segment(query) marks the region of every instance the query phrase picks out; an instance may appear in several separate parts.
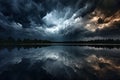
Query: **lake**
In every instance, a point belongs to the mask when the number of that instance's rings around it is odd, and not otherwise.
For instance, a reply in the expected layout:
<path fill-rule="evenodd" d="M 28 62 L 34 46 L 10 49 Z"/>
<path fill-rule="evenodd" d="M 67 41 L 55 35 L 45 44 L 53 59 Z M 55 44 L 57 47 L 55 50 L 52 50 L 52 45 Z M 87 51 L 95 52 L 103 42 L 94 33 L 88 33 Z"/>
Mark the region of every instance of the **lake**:
<path fill-rule="evenodd" d="M 9 49 L 7 48 L 2 48 L 0 51 L 0 80 L 120 80 L 120 49 L 118 48 L 100 48 L 85 46 L 43 46 L 45 47 L 27 48 L 22 48 L 24 47 L 18 48 Z"/>

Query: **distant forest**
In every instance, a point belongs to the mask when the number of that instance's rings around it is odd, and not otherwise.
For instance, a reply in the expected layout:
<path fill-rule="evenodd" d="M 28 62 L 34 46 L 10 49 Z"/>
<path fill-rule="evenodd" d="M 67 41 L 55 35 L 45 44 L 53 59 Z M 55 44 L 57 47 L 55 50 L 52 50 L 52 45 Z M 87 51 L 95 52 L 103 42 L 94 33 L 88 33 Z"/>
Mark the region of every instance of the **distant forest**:
<path fill-rule="evenodd" d="M 115 39 L 107 39 L 101 40 L 103 39 L 97 40 L 83 41 L 65 41 L 61 42 L 63 41 L 59 42 L 51 41 L 45 40 L 41 40 L 33 39 L 35 40 L 25 39 L 24 40 L 18 39 L 16 40 L 10 37 L 7 39 L 0 39 L 0 44 L 26 44 L 27 42 L 27 44 L 40 43 L 38 44 L 43 43 L 74 43 L 87 44 L 100 44 L 98 43 L 107 44 L 120 44 L 120 40 L 119 39 L 113 40 Z"/>
<path fill-rule="evenodd" d="M 33 40 L 27 39 L 21 40 L 23 39 L 17 39 L 17 40 L 12 38 L 12 37 L 7 38 L 9 39 L 0 39 L 0 44 L 21 44 L 30 43 L 28 44 L 33 43 L 51 43 L 51 41 L 45 40 L 39 40 L 35 39 Z"/>

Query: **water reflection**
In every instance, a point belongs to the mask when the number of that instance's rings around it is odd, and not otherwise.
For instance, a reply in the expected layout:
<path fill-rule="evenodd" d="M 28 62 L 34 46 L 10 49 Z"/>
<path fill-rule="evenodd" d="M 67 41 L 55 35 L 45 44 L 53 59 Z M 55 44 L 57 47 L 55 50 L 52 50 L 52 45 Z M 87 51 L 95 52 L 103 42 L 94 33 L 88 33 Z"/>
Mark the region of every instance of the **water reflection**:
<path fill-rule="evenodd" d="M 49 46 L 51 47 L 36 48 L 32 48 L 26 49 L 22 48 L 18 49 L 16 48 L 10 51 L 6 49 L 1 50 L 0 53 L 0 80 L 120 80 L 120 49 L 112 48 L 114 49 L 97 48 L 89 47 L 71 46 Z"/>

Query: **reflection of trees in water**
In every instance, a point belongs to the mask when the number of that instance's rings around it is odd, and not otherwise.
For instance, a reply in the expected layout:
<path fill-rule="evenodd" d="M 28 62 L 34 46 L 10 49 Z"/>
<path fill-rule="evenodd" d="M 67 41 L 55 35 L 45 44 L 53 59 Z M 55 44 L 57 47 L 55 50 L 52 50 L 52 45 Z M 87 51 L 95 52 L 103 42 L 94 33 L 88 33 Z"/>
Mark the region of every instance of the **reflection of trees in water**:
<path fill-rule="evenodd" d="M 0 50 L 2 50 L 6 48 L 10 51 L 14 49 L 15 48 L 19 49 L 18 50 L 22 48 L 27 49 L 33 48 L 37 48 L 48 47 L 48 45 L 0 45 Z"/>
<path fill-rule="evenodd" d="M 31 43 L 30 45 L 0 45 L 0 50 L 7 48 L 8 50 L 10 50 L 10 51 L 13 50 L 14 48 L 17 48 L 19 50 L 20 48 L 29 49 L 29 48 L 42 48 L 42 47 L 48 47 L 48 46 L 59 46 L 59 45 L 52 45 L 52 44 L 43 44 L 43 45 L 42 44 L 39 45 L 39 44 L 38 45 L 36 44 L 36 45 L 32 45 Z M 114 48 L 120 49 L 120 45 L 79 45 L 77 44 L 77 45 L 74 44 L 74 45 L 71 44 L 70 46 L 79 46 L 82 47 L 83 46 L 84 47 L 84 46 L 93 47 L 93 48 L 108 48 L 108 49 L 113 49 Z M 62 46 L 67 46 L 67 45 L 65 45 L 64 44 Z M 69 45 L 68 46 L 69 46 Z"/>

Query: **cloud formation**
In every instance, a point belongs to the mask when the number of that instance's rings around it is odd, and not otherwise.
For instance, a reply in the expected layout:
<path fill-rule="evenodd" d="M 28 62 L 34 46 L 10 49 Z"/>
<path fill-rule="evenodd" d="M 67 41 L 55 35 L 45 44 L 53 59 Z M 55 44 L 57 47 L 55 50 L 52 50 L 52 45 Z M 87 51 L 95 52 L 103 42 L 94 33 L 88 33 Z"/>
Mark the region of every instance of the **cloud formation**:
<path fill-rule="evenodd" d="M 6 38 L 10 36 L 11 36 L 15 38 L 19 38 L 23 39 L 27 38 L 32 39 L 39 39 L 58 40 L 62 41 L 65 40 L 76 40 L 89 39 L 94 38 L 92 39 L 103 38 L 117 38 L 120 36 L 118 32 L 119 32 L 120 20 L 120 15 L 119 17 L 120 11 L 120 7 L 119 5 L 120 1 L 118 0 L 70 0 L 22 0 L 0 0 L 0 34 L 1 38 Z M 111 34 L 106 34 L 106 33 L 110 33 Z"/>

